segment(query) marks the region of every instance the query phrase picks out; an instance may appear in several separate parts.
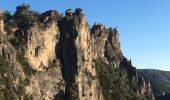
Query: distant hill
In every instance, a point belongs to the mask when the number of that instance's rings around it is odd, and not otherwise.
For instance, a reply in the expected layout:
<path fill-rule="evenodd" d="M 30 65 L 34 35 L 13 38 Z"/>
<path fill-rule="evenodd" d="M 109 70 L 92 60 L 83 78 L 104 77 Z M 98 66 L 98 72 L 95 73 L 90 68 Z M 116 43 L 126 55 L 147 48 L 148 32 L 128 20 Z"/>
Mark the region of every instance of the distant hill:
<path fill-rule="evenodd" d="M 163 96 L 162 95 L 164 91 L 165 93 L 166 94 L 170 94 L 170 71 L 164 71 L 152 69 L 138 69 L 139 72 L 147 79 L 151 82 L 152 89 L 155 96 Z M 165 99 L 160 99 L 163 100 Z M 159 97 L 161 98 L 163 97 Z M 170 100 L 169 98 L 168 100 Z M 170 95 L 169 96 L 170 98 Z M 166 97 L 167 99 L 167 96 Z"/>

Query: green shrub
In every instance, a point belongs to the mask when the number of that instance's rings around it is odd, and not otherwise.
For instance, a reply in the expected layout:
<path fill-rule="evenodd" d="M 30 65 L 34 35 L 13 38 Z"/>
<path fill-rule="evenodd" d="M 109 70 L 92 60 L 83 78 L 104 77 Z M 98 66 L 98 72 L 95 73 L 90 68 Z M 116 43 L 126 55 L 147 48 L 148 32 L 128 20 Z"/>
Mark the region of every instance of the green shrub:
<path fill-rule="evenodd" d="M 7 33 L 7 34 L 11 34 L 13 29 L 13 28 L 17 28 L 17 26 L 13 19 L 13 15 L 11 15 L 9 11 L 5 11 L 3 14 L 3 18 L 5 26 L 4 24 L 4 28 Z"/>
<path fill-rule="evenodd" d="M 23 4 L 21 5 L 16 8 L 16 12 L 14 14 L 14 19 L 18 26 L 18 27 L 23 28 L 31 26 L 35 24 L 35 22 L 38 22 L 39 21 L 38 18 L 39 13 L 35 12 L 36 11 L 31 11 L 30 8 L 30 6 L 26 4 Z"/>

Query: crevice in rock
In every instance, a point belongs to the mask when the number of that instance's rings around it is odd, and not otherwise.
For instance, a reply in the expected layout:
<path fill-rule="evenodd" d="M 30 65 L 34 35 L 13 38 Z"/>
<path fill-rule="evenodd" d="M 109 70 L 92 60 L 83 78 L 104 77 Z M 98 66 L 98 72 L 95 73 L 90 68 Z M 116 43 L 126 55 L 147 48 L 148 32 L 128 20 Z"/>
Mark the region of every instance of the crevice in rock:
<path fill-rule="evenodd" d="M 75 78 L 78 74 L 78 68 L 77 64 L 78 60 L 77 55 L 77 51 L 75 43 L 75 40 L 78 35 L 78 33 L 76 29 L 77 25 L 75 25 L 75 18 L 74 18 L 70 16 L 66 16 L 66 17 L 59 21 L 58 20 L 58 25 L 60 33 L 60 36 L 59 41 L 56 47 L 57 57 L 59 58 L 61 66 L 62 74 L 62 76 L 66 83 L 64 98 L 64 100 L 77 100 L 78 96 L 78 85 L 77 87 Z"/>

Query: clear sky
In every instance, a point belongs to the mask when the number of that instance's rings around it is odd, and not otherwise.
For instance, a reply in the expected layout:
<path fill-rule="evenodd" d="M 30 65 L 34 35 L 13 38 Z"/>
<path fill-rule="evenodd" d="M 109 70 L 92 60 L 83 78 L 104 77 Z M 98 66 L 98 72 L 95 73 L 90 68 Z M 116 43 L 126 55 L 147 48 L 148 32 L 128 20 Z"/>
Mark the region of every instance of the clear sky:
<path fill-rule="evenodd" d="M 117 26 L 120 34 L 121 48 L 125 56 L 130 59 L 131 57 L 133 65 L 139 68 L 150 68 L 155 69 L 170 70 L 170 59 L 169 61 L 170 53 L 170 0 L 0 0 L 0 9 L 5 10 L 9 10 L 13 13 L 17 5 L 24 3 L 30 4 L 31 9 L 41 12 L 48 10 L 54 9 L 61 13 L 64 13 L 66 9 L 70 8 L 74 9 L 79 7 L 83 9 L 86 16 L 86 18 L 91 26 L 96 22 L 104 23 L 106 26 L 111 27 L 109 26 L 115 27 Z"/>

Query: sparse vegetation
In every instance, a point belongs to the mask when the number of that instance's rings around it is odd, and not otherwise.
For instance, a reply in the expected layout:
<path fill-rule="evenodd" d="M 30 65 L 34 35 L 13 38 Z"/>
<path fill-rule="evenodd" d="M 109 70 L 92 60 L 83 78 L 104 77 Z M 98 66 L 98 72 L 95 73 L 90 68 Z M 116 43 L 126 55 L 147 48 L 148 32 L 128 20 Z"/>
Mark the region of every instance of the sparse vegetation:
<path fill-rule="evenodd" d="M 17 60 L 22 66 L 25 72 L 25 74 L 30 76 L 31 75 L 36 73 L 36 71 L 32 68 L 30 66 L 27 59 L 26 59 L 24 55 L 25 55 L 24 52 L 25 51 L 18 51 L 17 54 Z"/>
<path fill-rule="evenodd" d="M 96 65 L 96 69 L 100 85 L 102 88 L 103 94 L 106 100 L 143 100 L 144 98 L 139 96 L 139 95 L 136 94 L 130 86 L 130 82 L 127 78 L 126 76 L 126 78 L 121 75 L 122 74 L 117 71 L 115 71 L 111 65 L 104 63 L 104 62 L 101 58 L 95 61 Z"/>
<path fill-rule="evenodd" d="M 24 88 L 25 84 L 24 86 L 22 79 L 19 79 L 20 82 L 18 86 L 18 89 L 15 89 L 14 80 L 12 74 L 12 72 L 13 68 L 12 70 L 11 66 L 8 61 L 6 61 L 1 55 L 0 57 L 0 75 L 1 73 L 0 77 L 1 75 L 0 82 L 0 86 L 3 86 L 3 88 L 0 88 L 0 100 L 17 100 L 16 97 L 17 95 L 18 94 L 19 95 L 21 96 L 25 94 Z M 17 92 L 18 93 L 16 94 L 16 90 Z"/>
<path fill-rule="evenodd" d="M 3 19 L 5 24 L 4 28 L 7 33 L 8 34 L 9 34 L 13 33 L 13 29 L 16 28 L 17 28 L 17 24 L 15 23 L 13 19 L 13 15 L 11 15 L 9 11 L 5 11 L 3 14 Z"/>

